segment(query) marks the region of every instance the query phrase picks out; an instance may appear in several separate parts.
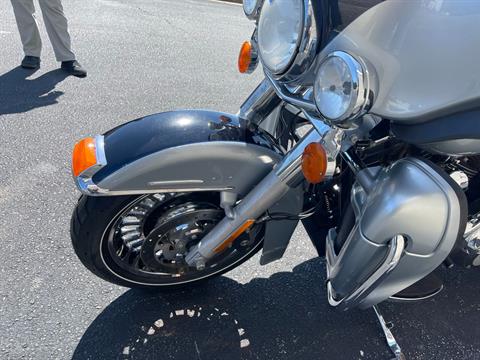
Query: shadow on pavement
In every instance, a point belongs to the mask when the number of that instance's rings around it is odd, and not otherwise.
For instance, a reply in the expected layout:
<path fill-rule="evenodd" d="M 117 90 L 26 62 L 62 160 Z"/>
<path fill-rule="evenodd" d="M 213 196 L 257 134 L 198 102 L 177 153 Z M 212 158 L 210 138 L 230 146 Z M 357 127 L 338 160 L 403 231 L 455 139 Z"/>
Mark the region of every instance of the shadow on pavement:
<path fill-rule="evenodd" d="M 36 108 L 57 104 L 60 96 L 64 94 L 62 91 L 53 91 L 58 83 L 61 82 L 69 75 L 60 69 L 50 71 L 30 81 L 28 77 L 34 74 L 35 70 L 27 70 L 20 67 L 17 67 L 4 74 L 0 75 L 0 115 L 20 113 L 24 113 Z"/>
<path fill-rule="evenodd" d="M 162 295 L 134 290 L 128 291 L 107 307 L 87 329 L 75 351 L 72 359 L 296 359 L 392 359 L 372 310 L 341 312 L 331 308 L 328 304 L 323 286 L 324 278 L 324 266 L 322 260 L 314 259 L 297 266 L 293 272 L 278 273 L 267 279 L 255 279 L 244 285 L 225 277 L 217 279 L 202 287 L 186 291 Z M 431 300 L 415 304 L 394 304 L 382 305 L 387 318 L 405 312 L 398 320 L 401 324 L 394 332 L 410 359 L 449 358 L 449 351 L 462 358 L 476 356 L 480 342 L 478 338 L 472 340 L 472 334 L 466 334 L 461 322 L 444 324 L 445 318 L 452 318 L 453 306 L 461 306 L 447 299 L 451 296 L 457 297 L 458 290 L 453 280 L 453 287 L 437 300 Z M 463 299 L 463 306 L 474 306 L 478 309 L 476 294 L 480 293 L 480 280 L 474 285 L 469 285 L 468 299 Z M 452 341 L 450 345 L 437 348 L 437 340 L 445 336 Z M 422 325 L 423 318 L 433 315 L 429 320 L 437 328 L 431 329 Z M 475 325 L 479 319 L 478 311 L 470 309 L 475 318 L 465 325 Z M 467 336 L 471 346 L 463 341 L 462 337 Z M 444 305 L 448 307 L 449 315 L 445 313 Z"/>

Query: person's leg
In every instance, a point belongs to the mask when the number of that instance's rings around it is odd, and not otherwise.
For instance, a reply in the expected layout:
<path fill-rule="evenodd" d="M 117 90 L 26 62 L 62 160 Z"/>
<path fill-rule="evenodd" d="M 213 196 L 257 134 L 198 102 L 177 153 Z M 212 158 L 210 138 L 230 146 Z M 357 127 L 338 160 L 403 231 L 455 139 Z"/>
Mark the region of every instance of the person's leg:
<path fill-rule="evenodd" d="M 75 55 L 71 48 L 71 41 L 68 29 L 68 23 L 63 11 L 61 0 L 39 0 L 40 5 L 46 28 L 56 56 L 57 61 L 62 62 L 75 60 Z"/>
<path fill-rule="evenodd" d="M 63 11 L 61 0 L 39 0 L 46 28 L 54 50 L 57 61 L 62 63 L 61 67 L 70 74 L 79 77 L 84 77 L 88 74 L 76 60 L 76 58 L 71 48 L 71 39 L 68 30 L 68 22 Z"/>
<path fill-rule="evenodd" d="M 26 56 L 31 56 L 39 58 L 41 54 L 42 43 L 35 14 L 35 8 L 32 0 L 11 0 L 23 47 L 24 52 Z"/>

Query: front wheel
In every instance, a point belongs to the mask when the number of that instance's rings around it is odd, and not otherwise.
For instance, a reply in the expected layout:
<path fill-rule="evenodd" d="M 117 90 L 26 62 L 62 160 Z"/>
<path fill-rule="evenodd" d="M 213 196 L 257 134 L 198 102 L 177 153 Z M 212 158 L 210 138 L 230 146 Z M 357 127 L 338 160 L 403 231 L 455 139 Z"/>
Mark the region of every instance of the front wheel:
<path fill-rule="evenodd" d="M 74 249 L 78 257 L 89 270 L 103 279 L 116 284 L 129 287 L 140 287 L 169 289 L 196 283 L 224 273 L 240 265 L 260 250 L 264 233 L 263 225 L 256 225 L 248 232 L 237 238 L 231 246 L 205 264 L 205 268 L 200 270 L 189 266 L 184 262 L 185 255 L 191 247 L 197 244 L 225 215 L 219 205 L 219 193 L 199 193 L 176 193 L 110 197 L 81 197 L 73 213 L 71 221 L 71 236 Z"/>

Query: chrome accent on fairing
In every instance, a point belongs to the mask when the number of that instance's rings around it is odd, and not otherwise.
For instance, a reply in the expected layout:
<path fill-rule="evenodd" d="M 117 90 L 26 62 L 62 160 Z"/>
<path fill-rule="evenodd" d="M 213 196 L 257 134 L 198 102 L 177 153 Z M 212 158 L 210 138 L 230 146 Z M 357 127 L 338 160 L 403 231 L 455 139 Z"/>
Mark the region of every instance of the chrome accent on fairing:
<path fill-rule="evenodd" d="M 373 289 L 382 282 L 385 278 L 398 264 L 405 248 L 406 243 L 405 238 L 401 235 L 397 235 L 391 239 L 388 253 L 383 262 L 365 281 L 361 283 L 353 293 L 341 299 L 335 299 L 334 290 L 330 281 L 327 280 L 327 291 L 329 304 L 336 307 L 340 306 L 344 311 L 355 307 L 364 300 Z M 338 260 L 334 250 L 332 238 L 329 233 L 326 246 L 327 276 L 328 279 L 330 271 L 337 265 Z"/>
<path fill-rule="evenodd" d="M 357 181 L 352 188 L 351 200 L 356 220 L 355 224 L 346 241 L 336 255 L 335 248 L 335 229 L 330 231 L 327 241 L 327 271 L 330 303 L 345 308 L 357 307 L 364 308 L 377 304 L 420 280 L 441 265 L 456 245 L 459 231 L 465 226 L 466 208 L 466 200 L 464 194 L 443 170 L 434 168 L 422 160 L 414 158 L 404 158 L 385 168 L 368 168 L 360 171 L 357 175 L 358 180 L 364 172 L 369 174 L 362 183 Z"/>
<path fill-rule="evenodd" d="M 350 104 L 346 111 L 341 117 L 334 119 L 327 119 L 336 124 L 340 124 L 348 120 L 352 120 L 366 113 L 373 100 L 372 90 L 371 88 L 369 72 L 367 67 L 361 59 L 348 53 L 341 51 L 336 51 L 329 54 L 320 62 L 319 67 L 321 67 L 323 63 L 332 57 L 339 57 L 344 61 L 348 68 L 351 75 L 353 84 L 352 89 L 354 93 L 353 101 Z M 320 104 L 316 104 L 318 110 L 321 114 Z M 316 96 L 314 90 L 314 98 Z"/>
<path fill-rule="evenodd" d="M 304 16 L 302 36 L 298 47 L 296 56 L 294 58 L 293 62 L 285 72 L 281 74 L 274 74 L 264 66 L 264 72 L 274 79 L 287 83 L 289 83 L 299 79 L 310 67 L 314 63 L 318 49 L 320 41 L 314 12 L 311 0 L 304 0 Z"/>
<path fill-rule="evenodd" d="M 192 266 L 203 263 L 215 256 L 215 249 L 219 246 L 233 233 L 239 228 L 249 219 L 256 219 L 261 215 L 288 192 L 290 188 L 295 188 L 303 179 L 301 172 L 301 158 L 304 150 L 307 145 L 313 142 L 318 142 L 327 137 L 329 132 L 337 130 L 328 128 L 327 132 L 320 134 L 317 130 L 313 129 L 296 144 L 294 148 L 287 153 L 280 163 L 251 191 L 247 194 L 237 206 L 233 208 L 234 217 L 226 217 L 209 232 L 202 240 L 199 244 L 192 248 L 185 258 L 186 262 Z M 334 162 L 336 156 L 328 156 L 329 160 L 333 158 Z"/>

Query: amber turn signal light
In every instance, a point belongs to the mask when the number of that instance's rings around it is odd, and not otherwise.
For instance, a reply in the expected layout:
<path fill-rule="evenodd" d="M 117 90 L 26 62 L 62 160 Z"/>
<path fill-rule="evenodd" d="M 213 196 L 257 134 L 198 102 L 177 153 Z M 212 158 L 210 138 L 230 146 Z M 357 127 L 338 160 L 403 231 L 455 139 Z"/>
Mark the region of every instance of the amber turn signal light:
<path fill-rule="evenodd" d="M 306 179 L 309 183 L 316 184 L 320 183 L 324 179 L 326 174 L 328 161 L 326 152 L 323 146 L 319 142 L 314 142 L 307 145 L 303 153 L 302 158 L 302 171 Z"/>
<path fill-rule="evenodd" d="M 250 73 L 254 71 L 257 65 L 257 57 L 256 52 L 251 42 L 245 41 L 241 47 L 238 59 L 238 68 L 240 73 Z"/>
<path fill-rule="evenodd" d="M 76 143 L 73 151 L 72 162 L 72 167 L 73 175 L 76 177 L 83 173 L 86 170 L 93 166 L 97 165 L 96 148 L 95 139 L 91 137 L 83 139 Z"/>

